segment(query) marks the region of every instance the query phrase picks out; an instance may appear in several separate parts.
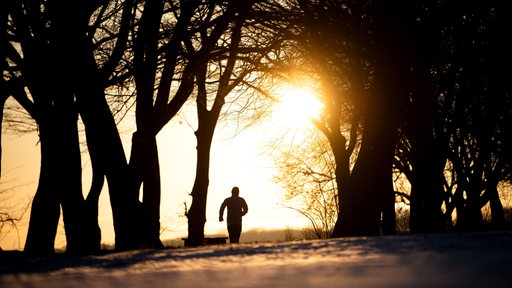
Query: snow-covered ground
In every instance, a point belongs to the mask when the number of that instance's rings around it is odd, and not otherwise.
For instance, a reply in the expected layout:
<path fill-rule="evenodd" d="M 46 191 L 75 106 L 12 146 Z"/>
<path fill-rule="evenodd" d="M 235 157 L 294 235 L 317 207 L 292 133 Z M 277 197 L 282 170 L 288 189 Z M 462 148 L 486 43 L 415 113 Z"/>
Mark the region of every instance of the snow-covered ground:
<path fill-rule="evenodd" d="M 512 232 L 507 232 L 493 233 L 456 233 L 354 238 L 273 243 L 261 243 L 205 246 L 196 248 L 174 248 L 159 250 L 140 250 L 77 258 L 63 256 L 19 262 L 0 266 L 0 287 L 8 288 L 23 287 L 241 287 L 434 287 L 512 287 Z"/>

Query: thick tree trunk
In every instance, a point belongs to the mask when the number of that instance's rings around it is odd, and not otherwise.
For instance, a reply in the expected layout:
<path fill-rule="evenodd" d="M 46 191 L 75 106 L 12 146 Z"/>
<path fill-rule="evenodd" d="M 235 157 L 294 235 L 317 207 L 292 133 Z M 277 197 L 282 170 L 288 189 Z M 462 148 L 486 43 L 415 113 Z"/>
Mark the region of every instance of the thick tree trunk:
<path fill-rule="evenodd" d="M 86 237 L 85 242 L 88 243 L 88 248 L 92 253 L 99 252 L 101 248 L 101 231 L 98 218 L 99 214 L 99 198 L 104 185 L 105 175 L 105 164 L 103 163 L 104 159 L 101 158 L 101 149 L 95 145 L 94 137 L 86 137 L 86 140 L 91 161 L 92 177 L 91 185 L 85 200 L 84 219 L 84 228 L 89 232 L 83 237 Z"/>
<path fill-rule="evenodd" d="M 144 179 L 143 194 L 143 210 L 147 232 L 145 233 L 146 235 L 145 244 L 155 248 L 162 248 L 163 244 L 160 240 L 160 214 L 161 192 L 160 174 L 158 152 L 156 137 L 147 140 L 146 146 L 146 155 L 143 168 L 144 170 L 143 175 Z"/>
<path fill-rule="evenodd" d="M 67 243 L 66 252 L 73 254 L 85 254 L 90 253 L 89 244 L 84 236 L 89 232 L 84 226 L 84 200 L 82 192 L 81 171 L 81 161 L 78 137 L 77 120 L 77 114 L 71 97 L 65 98 L 71 94 L 66 94 L 63 87 L 60 91 L 53 93 L 61 97 L 55 97 L 54 105 L 48 112 L 47 121 L 41 121 L 40 126 L 41 152 L 41 167 L 40 184 L 35 196 L 25 251 L 30 254 L 39 254 L 46 255 L 53 252 L 56 229 L 60 215 L 60 204 L 62 205 L 63 219 Z"/>
<path fill-rule="evenodd" d="M 350 179 L 350 185 L 343 192 L 341 198 L 340 213 L 338 229 L 332 233 L 334 237 L 348 236 L 377 235 L 381 234 L 381 222 L 384 212 L 389 213 L 390 205 L 393 211 L 392 215 L 385 215 L 394 219 L 394 196 L 392 184 L 391 169 L 391 163 L 394 153 L 394 146 L 395 140 L 393 126 L 385 127 L 377 125 L 366 125 L 365 130 L 364 137 L 358 160 L 352 172 Z M 394 233 L 394 220 L 388 220 L 385 230 L 387 235 Z"/>
<path fill-rule="evenodd" d="M 48 256 L 55 252 L 54 248 L 57 229 L 60 216 L 60 206 L 58 193 L 56 189 L 57 176 L 56 174 L 57 168 L 54 161 L 58 151 L 55 151 L 57 146 L 54 142 L 55 138 L 52 134 L 56 133 L 52 121 L 46 121 L 44 120 L 39 123 L 39 129 L 41 152 L 41 161 L 39 181 L 37 190 L 32 202 L 29 227 L 24 249 L 24 253 L 33 256 Z"/>
<path fill-rule="evenodd" d="M 85 218 L 84 212 L 85 202 L 82 191 L 82 183 L 81 178 L 82 172 L 77 123 L 78 117 L 72 94 L 67 93 L 55 101 L 55 112 L 57 121 L 55 121 L 53 129 L 58 133 L 54 142 L 56 146 L 54 152 L 58 153 L 53 155 L 55 168 L 56 184 L 55 186 L 58 192 L 62 207 L 63 219 L 67 243 L 66 252 L 72 254 L 86 254 L 90 252 L 87 248 L 86 237 L 84 237 L 88 232 L 83 225 Z"/>
<path fill-rule="evenodd" d="M 403 64 L 394 57 L 400 50 L 395 51 L 392 47 L 400 44 L 396 43 L 391 47 L 387 47 L 383 40 L 399 42 L 392 37 L 389 30 L 384 29 L 377 42 L 378 52 L 375 52 L 376 61 L 375 70 L 375 81 L 371 90 L 371 97 L 361 101 L 359 108 L 363 121 L 363 139 L 357 161 L 350 176 L 348 189 L 344 190 L 341 198 L 339 227 L 334 236 L 377 235 L 381 233 L 390 234 L 395 234 L 395 225 L 394 192 L 392 180 L 392 164 L 395 151 L 399 115 L 403 97 L 407 96 L 406 89 L 400 84 L 406 71 Z"/>
<path fill-rule="evenodd" d="M 88 220 L 85 210 L 85 201 L 83 196 L 81 176 L 82 172 L 77 123 L 78 117 L 74 95 L 76 82 L 76 74 L 82 75 L 80 62 L 83 47 L 78 39 L 86 38 L 86 33 L 80 33 L 78 26 L 87 27 L 89 15 L 85 9 L 80 10 L 80 14 L 69 17 L 69 13 L 64 13 L 56 6 L 49 3 L 45 8 L 49 18 L 48 37 L 43 47 L 35 47 L 35 55 L 27 55 L 28 58 L 33 57 L 35 61 L 31 62 L 34 75 L 29 84 L 36 108 L 41 115 L 33 115 L 40 126 L 41 144 L 42 171 L 40 183 L 45 183 L 48 188 L 38 189 L 37 195 L 42 191 L 43 198 L 49 199 L 48 207 L 54 207 L 54 194 L 62 206 L 64 227 L 66 234 L 67 245 L 66 252 L 74 254 L 87 254 L 94 251 L 93 247 L 99 247 L 99 243 L 95 244 L 86 236 L 90 234 L 89 226 L 85 224 Z M 53 223 L 55 216 L 49 216 L 48 221 L 53 222 L 47 233 L 53 233 Z M 34 212 L 32 219 L 48 217 Z M 32 250 L 31 239 L 26 250 Z M 34 205 L 39 210 L 40 203 Z M 43 141 L 47 143 L 43 149 Z M 44 196 L 51 193 L 52 197 Z M 37 222 L 42 220 L 33 220 Z"/>
<path fill-rule="evenodd" d="M 66 50 L 55 45 L 49 53 L 37 56 L 49 59 L 39 59 L 38 66 L 33 68 L 40 73 L 41 79 L 29 84 L 34 87 L 35 99 L 46 99 L 38 103 L 41 113 L 38 122 L 40 130 L 41 148 L 41 166 L 39 187 L 34 198 L 29 229 L 25 251 L 30 254 L 40 254 L 45 255 L 53 253 L 56 229 L 60 215 L 60 204 L 62 204 L 63 217 L 67 242 L 67 252 L 76 254 L 85 253 L 84 232 L 83 222 L 84 200 L 82 192 L 81 172 L 81 161 L 78 137 L 77 120 L 77 113 L 69 80 L 64 76 L 61 84 L 57 90 L 55 75 L 59 75 L 66 67 L 61 63 L 63 56 L 59 51 Z M 49 63 L 50 59 L 55 60 L 52 67 Z"/>
<path fill-rule="evenodd" d="M 445 228 L 445 220 L 441 208 L 443 200 L 442 196 L 443 190 L 443 174 L 446 163 L 446 159 L 436 141 L 432 137 L 432 129 L 426 129 L 417 132 L 412 145 L 413 151 L 412 163 L 414 179 L 411 179 L 410 229 L 411 233 L 440 232 Z M 423 121 L 421 119 L 416 120 Z"/>
<path fill-rule="evenodd" d="M 375 37 L 366 49 L 371 54 L 374 70 L 370 89 L 362 89 L 354 102 L 363 124 L 363 140 L 357 161 L 350 176 L 349 187 L 342 192 L 339 224 L 335 236 L 341 236 L 395 234 L 395 203 L 392 179 L 392 166 L 396 143 L 398 124 L 402 116 L 404 104 L 411 91 L 407 83 L 411 67 L 411 45 L 408 33 L 401 24 L 404 8 L 411 9 L 411 7 L 401 7 L 399 3 L 376 2 L 370 11 L 373 15 L 375 21 L 371 23 L 371 28 Z"/>
<path fill-rule="evenodd" d="M 134 187 L 138 190 L 143 182 L 143 198 L 142 202 L 144 225 L 143 230 L 144 244 L 149 247 L 162 248 L 163 244 L 160 240 L 160 212 L 161 192 L 160 179 L 159 162 L 157 144 L 155 136 L 147 136 L 143 135 L 139 132 L 134 132 L 132 139 L 132 147 L 130 159 L 130 166 L 132 173 Z"/>

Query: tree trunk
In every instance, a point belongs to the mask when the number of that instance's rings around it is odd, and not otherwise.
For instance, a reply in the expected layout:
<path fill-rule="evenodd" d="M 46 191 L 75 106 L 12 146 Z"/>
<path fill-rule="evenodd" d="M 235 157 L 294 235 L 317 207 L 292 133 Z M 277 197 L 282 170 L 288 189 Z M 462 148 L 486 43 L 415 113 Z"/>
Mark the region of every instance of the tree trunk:
<path fill-rule="evenodd" d="M 53 105 L 46 110 L 47 120 L 40 121 L 41 154 L 42 162 L 41 167 L 40 184 L 33 205 L 34 211 L 31 215 L 31 226 L 35 226 L 29 234 L 27 241 L 26 251 L 31 254 L 47 254 L 54 250 L 55 231 L 60 215 L 60 204 L 62 204 L 63 219 L 67 242 L 66 252 L 73 254 L 85 254 L 90 252 L 85 236 L 88 232 L 84 225 L 84 200 L 82 192 L 81 172 L 82 174 L 77 123 L 77 114 L 72 95 L 65 83 L 59 89 L 53 93 Z M 37 240 L 40 229 L 46 230 L 44 245 L 49 247 L 40 247 L 32 242 Z M 38 212 L 47 210 L 57 210 L 57 212 Z M 48 222 L 39 228 L 39 223 Z M 48 219 L 40 220 L 48 215 Z M 48 209 L 41 207 L 47 205 Z M 56 208 L 54 201 L 57 200 Z"/>
<path fill-rule="evenodd" d="M 62 207 L 63 219 L 67 243 L 66 252 L 72 254 L 86 254 L 90 252 L 86 247 L 85 239 L 84 235 L 88 233 L 83 224 L 85 215 L 84 214 L 85 202 L 82 191 L 82 183 L 81 178 L 82 172 L 77 123 L 78 117 L 74 101 L 72 95 L 61 90 L 58 94 L 65 93 L 55 101 L 55 113 L 57 121 L 54 122 L 54 130 L 58 133 L 54 142 L 56 146 L 54 152 L 58 153 L 53 158 L 56 178 L 55 188 L 57 189 Z"/>
<path fill-rule="evenodd" d="M 350 184 L 343 192 L 341 199 L 339 224 L 333 233 L 333 237 L 350 236 L 360 236 L 379 235 L 381 232 L 381 220 L 383 216 L 383 212 L 389 213 L 390 203 L 393 211 L 392 215 L 385 216 L 394 218 L 394 196 L 391 173 L 391 163 L 394 153 L 394 149 L 395 137 L 391 126 L 387 128 L 377 125 L 372 126 L 366 125 L 365 127 L 364 138 L 357 162 L 355 165 L 350 178 Z M 388 220 L 387 225 L 393 225 L 385 227 L 386 234 L 394 234 L 394 221 Z"/>
<path fill-rule="evenodd" d="M 214 121 L 210 121 L 208 116 L 199 117 L 199 127 L 195 133 L 197 140 L 197 156 L 196 175 L 193 188 L 191 193 L 192 199 L 192 204 L 187 214 L 188 220 L 188 245 L 193 246 L 203 245 L 204 241 L 204 227 L 206 220 L 206 206 L 209 181 L 210 150 L 215 127 Z"/>
<path fill-rule="evenodd" d="M 104 170 L 107 181 L 113 215 L 114 227 L 116 235 L 116 250 L 138 249 L 141 245 L 140 220 L 140 207 L 137 195 L 130 182 L 131 177 L 128 168 L 122 144 L 113 118 L 103 95 L 92 93 L 77 93 L 77 97 L 81 107 L 80 111 L 87 133 L 88 142 L 97 147 L 99 154 L 90 156 L 99 158 L 91 160 L 100 162 L 105 165 Z"/>
<path fill-rule="evenodd" d="M 105 97 L 96 65 L 92 54 L 84 51 L 81 58 L 81 80 L 77 85 L 76 95 L 80 113 L 86 129 L 86 135 L 89 147 L 95 146 L 95 153 L 91 154 L 91 160 L 101 164 L 107 180 L 113 216 L 115 234 L 116 250 L 127 250 L 140 248 L 142 244 L 140 229 L 141 229 L 141 208 L 138 199 L 138 193 L 130 183 L 131 177 L 121 140 L 114 120 Z"/>
<path fill-rule="evenodd" d="M 75 92 L 77 75 L 82 75 L 80 61 L 87 46 L 82 45 L 81 40 L 86 38 L 86 33 L 79 27 L 88 28 L 88 18 L 93 10 L 81 9 L 79 14 L 68 12 L 63 13 L 55 3 L 49 3 L 45 6 L 50 25 L 47 31 L 47 47 L 37 47 L 35 51 L 44 51 L 40 53 L 34 53 L 37 58 L 32 68 L 37 72 L 32 83 L 29 83 L 34 99 L 34 103 L 47 118 L 39 121 L 40 127 L 47 125 L 48 133 L 43 137 L 41 132 L 41 138 L 45 138 L 48 143 L 46 150 L 42 148 L 41 157 L 47 159 L 51 159 L 51 164 L 47 165 L 51 171 L 45 177 L 49 177 L 50 184 L 62 206 L 63 219 L 67 242 L 66 252 L 74 254 L 87 254 L 95 251 L 95 247 L 99 247 L 99 243 L 93 243 L 88 236 L 91 232 L 90 225 L 85 225 L 89 220 L 82 191 L 82 185 L 81 176 L 82 172 L 77 123 L 78 119 L 78 113 L 75 100 Z M 85 3 L 76 3 L 81 7 Z"/>
<path fill-rule="evenodd" d="M 99 167 L 95 162 L 91 160 L 92 172 L 92 181 L 90 189 L 85 200 L 84 217 L 84 229 L 89 232 L 84 235 L 84 242 L 87 243 L 87 249 L 93 253 L 98 253 L 101 249 L 101 230 L 98 219 L 99 213 L 99 198 L 104 182 L 104 173 L 101 167 Z"/>
<path fill-rule="evenodd" d="M 54 248 L 57 229 L 60 216 L 60 206 L 58 194 L 56 188 L 57 176 L 56 174 L 57 168 L 54 161 L 59 151 L 55 151 L 57 146 L 54 142 L 55 138 L 53 135 L 59 131 L 54 131 L 55 127 L 52 122 L 48 120 L 44 120 L 39 123 L 39 131 L 41 151 L 41 161 L 39 181 L 37 190 L 32 202 L 29 226 L 26 241 L 24 248 L 24 253 L 33 256 L 48 256 L 55 252 Z"/>
<path fill-rule="evenodd" d="M 441 144 L 434 140 L 430 128 L 423 131 L 416 131 L 412 146 L 413 150 L 412 162 L 414 179 L 411 179 L 410 229 L 411 233 L 440 232 L 445 228 L 445 221 L 441 208 L 443 200 L 442 196 L 443 190 L 443 174 L 445 167 L 446 159 L 441 151 Z M 420 139 L 426 139 L 422 142 Z M 427 138 L 431 138 L 430 142 Z"/>
<path fill-rule="evenodd" d="M 350 155 L 348 155 L 349 152 L 345 149 L 346 140 L 344 136 L 340 134 L 337 134 L 333 137 L 328 137 L 330 145 L 331 145 L 335 159 L 336 164 L 335 173 L 337 187 L 338 207 L 339 215 L 333 228 L 332 232 L 330 236 L 333 237 L 338 237 L 342 236 L 341 223 L 341 213 L 343 197 L 342 195 L 349 189 L 350 185 Z"/>
<path fill-rule="evenodd" d="M 43 116 L 38 118 L 41 143 L 41 166 L 39 187 L 34 198 L 29 229 L 25 251 L 30 254 L 39 255 L 53 254 L 56 229 L 60 216 L 60 204 L 62 204 L 63 218 L 67 242 L 66 252 L 76 254 L 84 253 L 85 249 L 84 237 L 83 216 L 84 200 L 82 192 L 81 172 L 81 161 L 78 137 L 77 118 L 77 113 L 72 92 L 67 74 L 62 72 L 67 71 L 63 60 L 68 58 L 63 45 L 57 41 L 53 41 L 53 46 L 45 53 L 37 54 L 40 58 L 32 68 L 39 73 L 40 79 L 28 84 L 33 90 L 35 102 L 39 105 L 40 112 Z M 56 75 L 65 75 L 57 80 Z M 58 87 L 56 83 L 62 84 Z"/>
<path fill-rule="evenodd" d="M 372 96 L 360 101 L 358 109 L 362 116 L 363 122 L 363 139 L 357 161 L 350 176 L 348 189 L 342 191 L 339 228 L 334 235 L 339 236 L 376 235 L 381 233 L 390 234 L 395 234 L 395 225 L 394 192 L 392 180 L 392 166 L 396 143 L 399 115 L 403 99 L 407 95 L 406 88 L 400 85 L 407 70 L 401 61 L 396 59 L 395 55 L 402 55 L 399 50 L 392 49 L 401 42 L 397 36 L 392 34 L 392 30 L 379 27 L 380 35 L 376 42 L 375 60 L 375 81 L 372 88 L 368 93 Z M 392 46 L 388 47 L 388 42 L 395 42 Z"/>
<path fill-rule="evenodd" d="M 134 132 L 132 139 L 132 147 L 130 159 L 130 166 L 132 173 L 134 189 L 139 190 L 143 182 L 143 198 L 142 202 L 144 225 L 143 230 L 144 244 L 150 247 L 158 248 L 162 248 L 163 244 L 160 240 L 160 209 L 161 195 L 159 163 L 157 144 L 155 136 L 144 136 L 139 132 Z"/>

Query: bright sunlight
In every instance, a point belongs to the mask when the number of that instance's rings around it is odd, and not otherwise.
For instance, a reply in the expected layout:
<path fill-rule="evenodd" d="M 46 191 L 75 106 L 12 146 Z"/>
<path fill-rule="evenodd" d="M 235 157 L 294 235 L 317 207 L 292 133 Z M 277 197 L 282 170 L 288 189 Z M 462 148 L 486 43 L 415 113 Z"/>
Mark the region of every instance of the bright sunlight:
<path fill-rule="evenodd" d="M 324 106 L 310 90 L 306 88 L 294 88 L 290 89 L 287 89 L 280 100 L 279 110 L 280 118 L 285 122 L 294 126 L 302 126 L 312 118 L 318 119 L 321 116 Z"/>

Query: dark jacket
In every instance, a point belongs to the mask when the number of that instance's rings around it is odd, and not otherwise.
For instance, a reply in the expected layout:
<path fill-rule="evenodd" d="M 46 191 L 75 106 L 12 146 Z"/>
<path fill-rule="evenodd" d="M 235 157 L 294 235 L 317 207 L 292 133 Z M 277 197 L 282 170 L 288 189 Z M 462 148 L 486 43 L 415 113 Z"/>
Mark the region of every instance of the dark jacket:
<path fill-rule="evenodd" d="M 248 207 L 246 202 L 243 198 L 235 196 L 231 196 L 233 197 L 226 198 L 221 205 L 219 213 L 220 217 L 222 217 L 225 208 L 227 207 L 227 223 L 230 224 L 237 224 L 235 223 L 242 224 L 242 218 L 248 211 Z"/>

